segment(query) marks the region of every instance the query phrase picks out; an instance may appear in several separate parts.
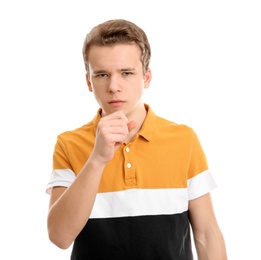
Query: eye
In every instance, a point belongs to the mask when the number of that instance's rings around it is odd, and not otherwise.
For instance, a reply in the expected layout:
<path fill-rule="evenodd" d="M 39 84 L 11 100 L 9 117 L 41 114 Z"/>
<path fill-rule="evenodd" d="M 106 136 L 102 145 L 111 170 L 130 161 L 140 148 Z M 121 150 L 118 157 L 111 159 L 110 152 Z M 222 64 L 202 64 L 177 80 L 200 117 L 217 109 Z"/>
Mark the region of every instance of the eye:
<path fill-rule="evenodd" d="M 121 74 L 125 76 L 126 76 L 134 74 L 132 72 L 126 71 Z"/>
<path fill-rule="evenodd" d="M 104 73 L 99 73 L 101 74 L 96 74 L 96 77 L 101 78 L 108 77 L 108 75 Z"/>

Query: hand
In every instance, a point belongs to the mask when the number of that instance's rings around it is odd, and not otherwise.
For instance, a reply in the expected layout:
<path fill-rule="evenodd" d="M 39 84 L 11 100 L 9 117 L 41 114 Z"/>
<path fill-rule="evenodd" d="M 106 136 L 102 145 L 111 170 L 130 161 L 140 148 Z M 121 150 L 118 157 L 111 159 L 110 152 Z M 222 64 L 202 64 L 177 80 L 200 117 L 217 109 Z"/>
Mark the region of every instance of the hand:
<path fill-rule="evenodd" d="M 96 132 L 96 139 L 92 156 L 99 159 L 101 163 L 107 163 L 113 158 L 115 150 L 123 143 L 126 141 L 129 134 L 137 125 L 136 121 L 129 121 L 125 115 L 122 111 L 118 111 L 109 115 L 108 115 L 101 118 L 98 124 Z"/>

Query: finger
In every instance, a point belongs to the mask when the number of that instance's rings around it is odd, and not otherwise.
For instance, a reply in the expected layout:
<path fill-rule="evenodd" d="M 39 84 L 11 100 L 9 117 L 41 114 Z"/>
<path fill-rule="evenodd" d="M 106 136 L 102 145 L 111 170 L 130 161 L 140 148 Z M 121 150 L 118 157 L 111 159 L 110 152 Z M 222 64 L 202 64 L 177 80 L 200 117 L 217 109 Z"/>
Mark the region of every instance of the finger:
<path fill-rule="evenodd" d="M 133 120 L 131 121 L 127 124 L 129 132 L 130 132 L 137 126 L 137 122 Z"/>
<path fill-rule="evenodd" d="M 109 121 L 115 119 L 121 119 L 126 121 L 127 123 L 127 118 L 123 112 L 122 111 L 118 111 L 116 112 L 115 112 L 111 114 L 109 114 L 101 118 L 103 119 L 100 120 Z"/>

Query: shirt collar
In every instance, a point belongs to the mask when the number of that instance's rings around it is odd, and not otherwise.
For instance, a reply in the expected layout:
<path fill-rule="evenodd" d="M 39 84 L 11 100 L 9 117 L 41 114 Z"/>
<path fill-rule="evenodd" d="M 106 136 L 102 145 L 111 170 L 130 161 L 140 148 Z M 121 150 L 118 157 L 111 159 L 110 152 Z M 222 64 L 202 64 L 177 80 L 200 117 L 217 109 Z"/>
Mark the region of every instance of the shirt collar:
<path fill-rule="evenodd" d="M 141 128 L 138 134 L 144 138 L 148 141 L 150 141 L 152 138 L 156 128 L 156 116 L 154 112 L 153 112 L 151 108 L 148 104 L 144 104 L 145 108 L 146 108 L 147 112 L 145 119 Z"/>

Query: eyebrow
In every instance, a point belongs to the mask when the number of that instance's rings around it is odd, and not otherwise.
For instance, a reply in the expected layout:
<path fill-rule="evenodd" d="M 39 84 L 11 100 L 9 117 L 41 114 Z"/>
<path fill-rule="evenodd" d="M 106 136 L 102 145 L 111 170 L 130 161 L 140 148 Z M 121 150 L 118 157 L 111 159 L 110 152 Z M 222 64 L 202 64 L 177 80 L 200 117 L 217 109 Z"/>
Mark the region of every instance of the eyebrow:
<path fill-rule="evenodd" d="M 95 74 L 102 74 L 107 72 L 104 70 L 96 70 L 92 72 Z"/>
<path fill-rule="evenodd" d="M 99 70 L 94 70 L 93 73 L 96 74 L 103 74 L 108 73 L 108 71 L 101 69 Z M 130 67 L 125 67 L 127 68 L 123 68 L 118 71 L 122 71 L 120 72 L 128 71 L 134 71 L 137 69 Z"/>
<path fill-rule="evenodd" d="M 136 69 L 135 68 L 127 67 L 128 68 L 124 68 L 119 71 L 135 71 Z"/>

